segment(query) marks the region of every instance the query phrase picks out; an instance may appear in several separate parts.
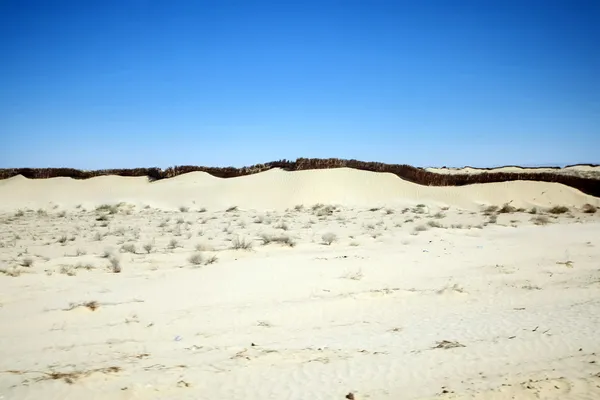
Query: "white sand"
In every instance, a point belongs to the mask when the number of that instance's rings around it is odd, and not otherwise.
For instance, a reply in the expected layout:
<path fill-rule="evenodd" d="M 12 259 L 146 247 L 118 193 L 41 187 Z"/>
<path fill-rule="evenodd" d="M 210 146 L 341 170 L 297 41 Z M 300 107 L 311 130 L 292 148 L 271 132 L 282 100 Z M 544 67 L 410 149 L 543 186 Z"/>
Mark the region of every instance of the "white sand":
<path fill-rule="evenodd" d="M 585 203 L 600 205 L 596 199 L 559 184 L 516 182 L 453 188 L 419 187 L 392 176 L 345 169 L 289 173 L 280 170 L 226 181 L 199 172 L 150 184 L 143 179 L 106 177 L 77 182 L 63 178 L 33 181 L 18 177 L 0 182 L 0 390 L 0 399 L 342 399 L 350 392 L 359 399 L 600 399 L 600 212 L 586 214 L 579 209 Z M 508 202 L 517 207 L 537 207 L 537 214 L 518 212 L 484 215 L 481 206 Z M 296 246 L 261 242 L 263 236 L 289 238 Z M 560 215 L 547 214 L 545 206 L 566 205 L 571 211 Z M 205 261 L 216 255 L 215 263 L 194 265 L 189 257 L 200 253 Z M 237 239 L 254 243 L 251 250 L 231 249 Z M 126 201 L 112 210 L 96 211 L 96 205 Z M 117 257 L 122 273 L 111 272 L 110 257 Z M 322 244 L 324 233 L 338 236 L 331 245 Z M 319 202 L 341 204 L 335 208 L 309 206 Z M 95 301 L 98 309 L 77 305 Z M 306 208 L 285 210 L 303 202 Z M 240 209 L 227 212 L 222 209 L 234 205 Z M 148 254 L 142 247 L 152 243 Z"/>

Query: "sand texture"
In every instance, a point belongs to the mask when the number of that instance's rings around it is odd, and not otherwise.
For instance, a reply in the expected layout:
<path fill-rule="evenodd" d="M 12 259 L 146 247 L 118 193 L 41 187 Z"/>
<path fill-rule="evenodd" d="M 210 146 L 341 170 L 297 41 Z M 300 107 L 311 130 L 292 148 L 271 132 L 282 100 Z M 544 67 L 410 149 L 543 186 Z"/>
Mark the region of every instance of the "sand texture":
<path fill-rule="evenodd" d="M 276 170 L 240 178 L 220 179 L 204 173 L 193 173 L 149 184 L 145 178 L 100 177 L 82 181 L 60 178 L 33 181 L 18 176 L 0 182 L 0 399 L 246 399 L 499 399 L 600 399 L 600 215 L 598 199 L 559 184 L 524 182 L 437 188 L 414 185 L 392 175 L 341 169 L 335 170 L 287 172 Z"/>

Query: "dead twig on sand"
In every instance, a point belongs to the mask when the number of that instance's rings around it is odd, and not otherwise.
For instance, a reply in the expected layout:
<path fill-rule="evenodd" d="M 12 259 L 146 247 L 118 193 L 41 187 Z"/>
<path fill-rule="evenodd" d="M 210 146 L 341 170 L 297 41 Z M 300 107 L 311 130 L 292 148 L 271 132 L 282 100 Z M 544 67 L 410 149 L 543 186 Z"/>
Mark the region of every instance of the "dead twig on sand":
<path fill-rule="evenodd" d="M 91 375 L 95 373 L 102 373 L 106 374 L 111 373 L 116 373 L 121 371 L 121 367 L 111 366 L 111 367 L 91 369 L 92 370 L 74 371 L 69 372 L 53 371 L 48 372 L 42 371 L 11 370 L 3 371 L 1 372 L 19 375 L 32 374 L 37 374 L 42 375 L 32 380 L 33 382 L 37 382 L 49 380 L 62 380 L 67 383 L 71 384 L 80 379 Z"/>

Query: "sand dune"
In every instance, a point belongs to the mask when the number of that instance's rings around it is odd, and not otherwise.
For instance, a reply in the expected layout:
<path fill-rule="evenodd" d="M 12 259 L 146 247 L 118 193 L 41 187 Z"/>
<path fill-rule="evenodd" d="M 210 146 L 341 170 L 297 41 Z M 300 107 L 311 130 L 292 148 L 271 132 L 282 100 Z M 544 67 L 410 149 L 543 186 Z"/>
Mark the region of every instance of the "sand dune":
<path fill-rule="evenodd" d="M 564 185 L 534 182 L 513 182 L 456 187 L 424 187 L 404 181 L 394 175 L 341 169 L 291 172 L 276 170 L 238 178 L 222 179 L 203 173 L 192 173 L 152 183 L 145 179 L 107 176 L 78 181 L 67 178 L 29 180 L 19 176 L 0 182 L 0 399 L 124 399 L 228 399 L 235 400 L 290 399 L 422 400 L 427 399 L 599 399 L 600 395 L 600 215 L 598 200 Z M 523 209 L 490 207 L 508 202 Z M 549 212 L 554 204 L 568 207 Z"/>
<path fill-rule="evenodd" d="M 372 172 L 342 168 L 338 169 L 298 171 L 291 172 L 275 169 L 253 175 L 224 179 L 214 177 L 206 173 L 196 172 L 157 182 L 149 182 L 146 178 L 106 176 L 82 180 L 75 180 L 68 178 L 55 178 L 40 180 L 31 180 L 18 176 L 0 182 L 0 207 L 5 210 L 23 207 L 35 208 L 54 203 L 71 207 L 82 204 L 89 207 L 105 203 L 123 202 L 167 208 L 176 208 L 182 206 L 195 206 L 221 209 L 233 206 L 254 209 L 285 209 L 299 204 L 332 203 L 352 206 L 399 205 L 408 205 L 425 202 L 471 209 L 476 209 L 483 204 L 501 204 L 509 202 L 516 207 L 546 207 L 557 205 L 581 206 L 588 203 L 600 206 L 600 200 L 564 185 L 553 183 L 519 181 L 471 185 L 459 187 L 428 187 L 407 182 L 392 174 Z"/>

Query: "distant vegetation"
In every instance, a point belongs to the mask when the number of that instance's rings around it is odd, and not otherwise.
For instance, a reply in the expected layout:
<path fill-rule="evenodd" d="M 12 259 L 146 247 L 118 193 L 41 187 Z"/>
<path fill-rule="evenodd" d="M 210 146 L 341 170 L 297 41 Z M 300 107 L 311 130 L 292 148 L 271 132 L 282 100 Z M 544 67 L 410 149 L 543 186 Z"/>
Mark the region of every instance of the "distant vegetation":
<path fill-rule="evenodd" d="M 460 186 L 481 183 L 501 182 L 518 180 L 551 182 L 560 183 L 577 189 L 590 195 L 600 197 L 600 180 L 591 178 L 562 174 L 558 168 L 555 172 L 513 172 L 507 173 L 501 172 L 473 174 L 441 174 L 430 172 L 424 169 L 402 164 L 387 164 L 375 162 L 365 162 L 356 160 L 330 159 L 314 159 L 300 158 L 295 161 L 283 160 L 239 168 L 229 167 L 222 168 L 195 166 L 174 166 L 163 170 L 158 168 L 114 169 L 88 171 L 66 168 L 30 168 L 0 169 L 0 179 L 4 179 L 19 175 L 32 179 L 42 179 L 58 177 L 69 177 L 75 179 L 86 179 L 106 175 L 115 175 L 125 177 L 133 177 L 146 176 L 152 181 L 171 178 L 188 172 L 202 171 L 219 178 L 229 178 L 254 174 L 276 168 L 280 168 L 287 171 L 340 168 L 344 167 L 367 171 L 393 173 L 403 179 L 417 184 L 431 186 Z"/>

